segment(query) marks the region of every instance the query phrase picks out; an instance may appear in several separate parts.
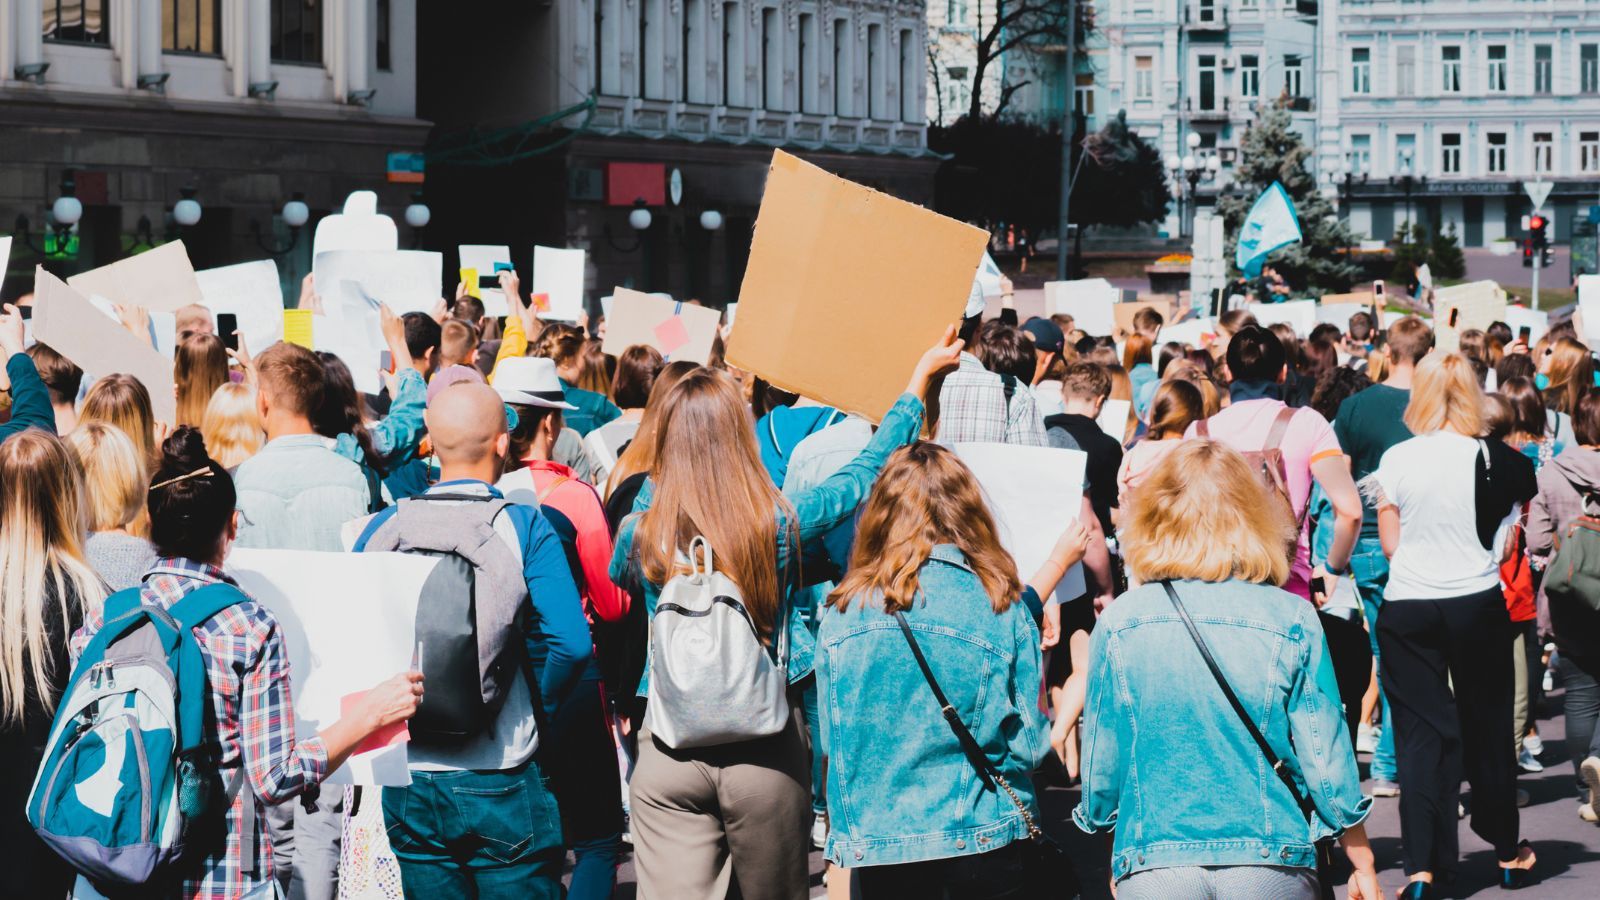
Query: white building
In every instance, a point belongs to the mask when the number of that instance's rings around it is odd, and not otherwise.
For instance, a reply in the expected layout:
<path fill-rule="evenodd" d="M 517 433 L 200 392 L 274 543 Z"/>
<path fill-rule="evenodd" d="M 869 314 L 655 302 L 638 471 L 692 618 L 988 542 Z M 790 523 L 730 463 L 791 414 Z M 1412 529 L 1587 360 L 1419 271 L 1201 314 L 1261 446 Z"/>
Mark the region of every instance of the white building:
<path fill-rule="evenodd" d="M 1567 240 L 1573 216 L 1594 202 L 1600 187 L 1600 3 L 1593 0 L 1437 0 L 1423 4 L 1393 0 L 1324 0 L 1322 41 L 1328 63 L 1321 75 L 1324 99 L 1317 116 L 1319 164 L 1326 178 L 1341 191 L 1353 230 L 1376 239 L 1390 239 L 1408 219 L 1436 227 L 1453 225 L 1464 246 L 1483 246 L 1502 237 L 1521 237 L 1520 217 L 1531 210 L 1521 183 L 1541 179 L 1554 185 L 1546 211 L 1553 213 L 1556 240 Z"/>

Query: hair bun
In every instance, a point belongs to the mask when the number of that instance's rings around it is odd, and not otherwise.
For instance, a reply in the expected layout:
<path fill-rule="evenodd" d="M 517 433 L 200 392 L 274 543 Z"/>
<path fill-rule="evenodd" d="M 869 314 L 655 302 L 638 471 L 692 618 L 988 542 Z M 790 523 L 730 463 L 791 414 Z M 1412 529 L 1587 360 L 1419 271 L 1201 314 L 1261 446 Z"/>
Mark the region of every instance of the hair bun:
<path fill-rule="evenodd" d="M 212 460 L 208 453 L 202 434 L 199 429 L 187 425 L 178 427 L 163 443 L 160 472 L 167 477 L 184 474 L 212 464 Z"/>

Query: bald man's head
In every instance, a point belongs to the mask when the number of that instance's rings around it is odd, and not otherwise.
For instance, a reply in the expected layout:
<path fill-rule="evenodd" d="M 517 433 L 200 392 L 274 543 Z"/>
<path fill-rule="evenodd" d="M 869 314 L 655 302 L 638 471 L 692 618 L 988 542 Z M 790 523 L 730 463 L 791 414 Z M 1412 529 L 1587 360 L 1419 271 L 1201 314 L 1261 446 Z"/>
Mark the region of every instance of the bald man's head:
<path fill-rule="evenodd" d="M 507 433 L 507 424 L 501 398 L 493 389 L 483 383 L 461 382 L 444 389 L 430 403 L 424 416 L 433 447 L 442 465 L 472 465 L 496 458 L 504 452 L 503 439 Z"/>

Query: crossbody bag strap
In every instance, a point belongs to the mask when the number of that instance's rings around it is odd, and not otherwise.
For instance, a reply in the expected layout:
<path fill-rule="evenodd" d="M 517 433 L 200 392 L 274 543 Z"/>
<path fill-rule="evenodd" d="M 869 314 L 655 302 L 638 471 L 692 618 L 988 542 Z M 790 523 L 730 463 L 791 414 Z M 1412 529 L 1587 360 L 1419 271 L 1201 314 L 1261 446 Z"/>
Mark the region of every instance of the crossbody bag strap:
<path fill-rule="evenodd" d="M 903 613 L 897 610 L 893 614 L 928 685 L 931 689 L 945 719 L 961 746 L 970 763 L 977 771 L 985 786 L 998 785 L 1021 814 L 1031 838 L 1038 839 L 1043 835 L 1026 806 L 1016 794 L 1002 774 L 993 766 L 940 687 Z"/>
<path fill-rule="evenodd" d="M 1309 823 L 1314 815 L 1314 806 L 1309 798 L 1303 794 L 1293 782 L 1293 777 L 1283 760 L 1276 754 L 1250 716 L 1221 671 L 1208 647 L 1170 581 L 1161 581 L 1162 585 L 1184 624 L 1211 674 L 1237 716 L 1244 725 L 1274 772 L 1287 787 Z"/>

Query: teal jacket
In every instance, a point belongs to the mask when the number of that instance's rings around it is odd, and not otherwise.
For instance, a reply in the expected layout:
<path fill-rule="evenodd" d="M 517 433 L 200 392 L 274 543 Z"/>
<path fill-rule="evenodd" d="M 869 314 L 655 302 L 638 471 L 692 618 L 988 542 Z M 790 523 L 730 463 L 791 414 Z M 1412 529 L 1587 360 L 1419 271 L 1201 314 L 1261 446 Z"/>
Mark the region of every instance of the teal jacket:
<path fill-rule="evenodd" d="M 889 410 L 867 447 L 849 464 L 814 488 L 790 496 L 801 546 L 819 540 L 840 523 L 850 518 L 865 498 L 891 453 L 915 440 L 921 429 L 924 409 L 921 399 L 906 393 Z M 800 608 L 798 579 L 785 579 L 795 550 L 786 539 L 791 525 L 780 511 L 778 525 L 777 566 L 784 589 L 789 651 L 788 680 L 793 685 L 813 672 L 816 640 L 805 624 Z M 612 582 L 622 585 L 642 580 L 631 577 L 633 546 L 639 513 L 649 508 L 654 488 L 647 480 L 635 503 L 633 512 L 620 527 L 609 572 Z M 662 586 L 646 582 L 642 584 L 647 614 L 653 616 Z M 637 694 L 648 697 L 649 668 L 648 660 Z"/>
<path fill-rule="evenodd" d="M 426 383 L 416 370 L 409 367 L 399 371 L 396 390 L 387 415 L 369 428 L 374 449 L 382 459 L 369 462 L 353 434 L 342 434 L 336 438 L 335 451 L 361 466 L 369 478 L 379 477 L 394 501 L 421 494 L 428 486 L 424 468 L 411 465 L 417 458 L 418 447 L 425 432 Z"/>
<path fill-rule="evenodd" d="M 1219 583 L 1180 581 L 1174 585 L 1229 683 L 1316 810 L 1309 826 L 1288 788 L 1277 776 L 1215 682 L 1161 584 L 1149 583 L 1119 597 L 1099 618 L 1092 637 L 1083 741 L 1082 799 L 1073 816 L 1085 832 L 1116 830 L 1110 874 L 1119 880 L 1141 870 L 1166 867 L 1263 865 L 1314 868 L 1316 843 L 1364 821 L 1372 800 L 1364 798 L 1325 637 L 1313 605 L 1274 586 L 1232 580 Z"/>
<path fill-rule="evenodd" d="M 575 430 L 581 436 L 585 436 L 591 431 L 621 417 L 621 410 L 604 395 L 576 387 L 565 380 L 560 381 L 566 401 L 577 409 L 564 412 L 565 425 Z"/>

